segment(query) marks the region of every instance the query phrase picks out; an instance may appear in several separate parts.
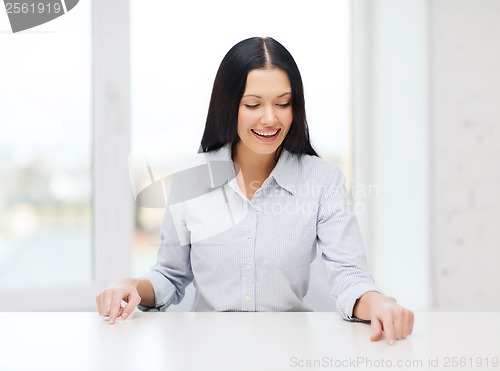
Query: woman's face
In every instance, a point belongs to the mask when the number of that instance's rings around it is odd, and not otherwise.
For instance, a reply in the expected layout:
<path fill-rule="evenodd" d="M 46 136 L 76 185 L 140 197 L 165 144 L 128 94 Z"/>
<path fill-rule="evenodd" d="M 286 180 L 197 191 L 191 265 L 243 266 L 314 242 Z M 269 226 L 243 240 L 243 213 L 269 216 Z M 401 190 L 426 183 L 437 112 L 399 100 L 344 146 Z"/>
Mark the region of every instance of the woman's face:
<path fill-rule="evenodd" d="M 239 106 L 237 131 L 241 144 L 256 153 L 265 155 L 274 153 L 282 143 L 291 125 L 293 119 L 292 100 L 292 90 L 287 73 L 277 68 L 252 70 L 248 73 L 245 90 Z"/>

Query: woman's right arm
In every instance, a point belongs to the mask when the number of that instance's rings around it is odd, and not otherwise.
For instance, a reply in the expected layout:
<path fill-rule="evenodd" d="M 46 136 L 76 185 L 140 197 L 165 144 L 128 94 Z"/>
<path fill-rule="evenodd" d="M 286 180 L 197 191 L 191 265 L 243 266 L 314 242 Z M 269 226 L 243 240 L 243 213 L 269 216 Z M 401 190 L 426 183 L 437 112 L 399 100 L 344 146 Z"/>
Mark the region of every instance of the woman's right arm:
<path fill-rule="evenodd" d="M 96 301 L 98 309 L 100 315 L 109 317 L 109 323 L 113 325 L 119 316 L 124 320 L 134 311 L 138 304 L 141 304 L 148 307 L 155 307 L 155 297 L 153 288 L 149 280 L 142 278 L 125 278 L 109 288 L 105 290 L 96 297 Z M 127 304 L 122 307 L 122 300 Z"/>
<path fill-rule="evenodd" d="M 113 325 L 118 317 L 125 319 L 133 312 L 138 305 L 140 310 L 147 310 L 164 311 L 171 303 L 176 304 L 182 300 L 185 292 L 185 288 L 193 279 L 193 275 L 190 260 L 190 234 L 184 221 L 184 208 L 183 204 L 185 183 L 181 177 L 171 179 L 172 184 L 169 193 L 169 203 L 166 207 L 160 233 L 160 244 L 156 264 L 141 278 L 124 278 L 98 295 L 96 300 L 99 313 L 103 316 L 109 316 L 109 323 Z"/>

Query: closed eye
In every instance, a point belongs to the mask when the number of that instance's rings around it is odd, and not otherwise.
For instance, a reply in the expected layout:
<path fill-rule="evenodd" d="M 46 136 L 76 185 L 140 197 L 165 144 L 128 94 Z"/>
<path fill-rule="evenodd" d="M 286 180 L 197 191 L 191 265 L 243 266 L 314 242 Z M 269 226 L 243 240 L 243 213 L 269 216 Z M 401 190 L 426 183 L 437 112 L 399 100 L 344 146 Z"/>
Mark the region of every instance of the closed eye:
<path fill-rule="evenodd" d="M 285 108 L 290 106 L 290 102 L 286 102 L 288 103 L 278 104 L 276 104 L 280 107 Z"/>
<path fill-rule="evenodd" d="M 245 104 L 245 108 L 246 107 L 251 109 L 256 108 L 260 105 L 257 104 L 253 105 L 247 104 Z"/>

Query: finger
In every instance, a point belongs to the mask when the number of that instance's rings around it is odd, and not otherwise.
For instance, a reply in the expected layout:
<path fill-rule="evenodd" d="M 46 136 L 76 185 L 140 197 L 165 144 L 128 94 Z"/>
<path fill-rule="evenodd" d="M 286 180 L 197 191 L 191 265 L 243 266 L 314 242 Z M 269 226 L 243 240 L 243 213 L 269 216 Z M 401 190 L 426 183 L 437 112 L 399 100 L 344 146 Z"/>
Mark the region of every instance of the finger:
<path fill-rule="evenodd" d="M 124 306 L 125 308 L 126 303 L 122 300 L 122 302 L 121 302 L 119 310 L 117 314 L 117 318 L 121 317 L 123 312 Z"/>
<path fill-rule="evenodd" d="M 377 341 L 381 339 L 382 335 L 382 326 L 380 322 L 377 318 L 371 319 L 372 335 L 370 339 L 372 341 Z"/>
<path fill-rule="evenodd" d="M 115 292 L 115 293 L 112 298 L 111 303 L 109 319 L 109 324 L 112 325 L 115 323 L 117 317 L 118 317 L 121 307 L 122 297 L 123 296 L 118 293 L 120 292 Z"/>
<path fill-rule="evenodd" d="M 101 316 L 105 316 L 109 315 L 109 308 L 107 313 L 106 311 L 106 296 L 104 292 L 98 296 L 98 300 L 99 312 Z"/>
<path fill-rule="evenodd" d="M 386 339 L 388 343 L 388 344 L 393 345 L 395 342 L 395 331 L 392 314 L 389 314 L 384 316 L 382 325 L 384 330 Z"/>
<path fill-rule="evenodd" d="M 100 295 L 97 295 L 95 299 L 96 300 L 96 304 L 99 315 L 101 315 L 100 304 Z"/>
<path fill-rule="evenodd" d="M 412 322 L 413 312 L 412 312 L 409 310 L 405 310 L 404 317 L 404 322 L 403 320 L 404 326 L 404 338 L 411 334 L 413 325 Z"/>
<path fill-rule="evenodd" d="M 411 311 L 407 310 L 405 310 L 403 314 L 403 338 L 406 338 L 409 334 L 411 332 L 410 328 L 411 324 Z"/>
<path fill-rule="evenodd" d="M 409 323 L 407 331 L 407 336 L 411 334 L 413 330 L 414 322 L 414 313 L 411 311 L 409 311 Z"/>
<path fill-rule="evenodd" d="M 131 294 L 128 299 L 129 299 L 128 303 L 127 304 L 123 309 L 121 316 L 123 320 L 127 319 L 129 315 L 133 312 L 141 300 L 140 296 L 137 294 Z"/>
<path fill-rule="evenodd" d="M 98 308 L 99 314 L 102 316 L 104 316 L 103 303 L 103 295 L 101 292 L 101 294 L 97 296 L 96 300 Z"/>
<path fill-rule="evenodd" d="M 105 316 L 109 317 L 110 315 L 112 296 L 113 298 L 113 292 L 110 290 L 105 290 L 101 295 L 101 312 L 103 316 Z"/>
<path fill-rule="evenodd" d="M 406 311 L 402 308 L 398 308 L 394 310 L 393 315 L 394 331 L 394 335 L 397 340 L 403 339 L 404 337 L 404 332 L 405 322 L 404 313 Z"/>

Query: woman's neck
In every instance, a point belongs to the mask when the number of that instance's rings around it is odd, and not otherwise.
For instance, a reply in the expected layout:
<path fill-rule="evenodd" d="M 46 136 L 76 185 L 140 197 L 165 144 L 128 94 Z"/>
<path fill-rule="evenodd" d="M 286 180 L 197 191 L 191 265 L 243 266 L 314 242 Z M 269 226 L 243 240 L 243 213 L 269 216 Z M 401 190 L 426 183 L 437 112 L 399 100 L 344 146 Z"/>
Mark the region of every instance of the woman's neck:
<path fill-rule="evenodd" d="M 276 164 L 275 153 L 267 154 L 259 154 L 252 151 L 242 143 L 240 141 L 232 147 L 232 158 L 234 162 L 239 168 L 237 179 L 241 189 L 247 196 L 250 201 L 253 195 L 262 184 L 272 171 Z"/>
<path fill-rule="evenodd" d="M 232 152 L 232 157 L 233 161 L 237 164 L 242 171 L 246 173 L 257 174 L 261 174 L 267 178 L 275 166 L 276 164 L 275 153 L 267 154 L 259 154 L 252 151 L 242 143 L 239 142 L 233 145 Z"/>

